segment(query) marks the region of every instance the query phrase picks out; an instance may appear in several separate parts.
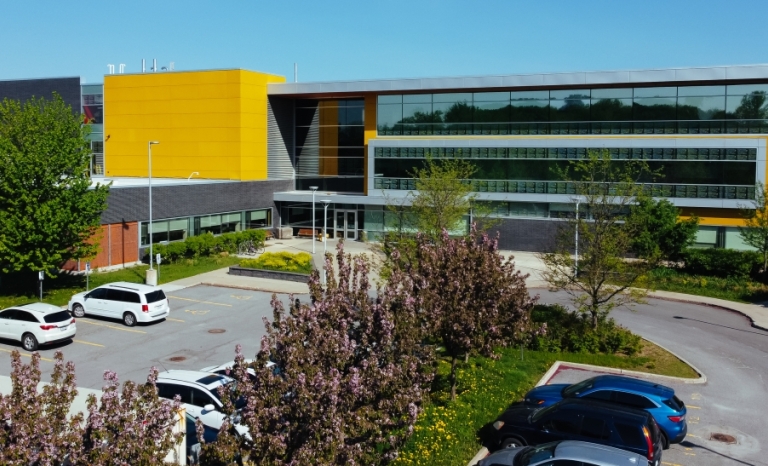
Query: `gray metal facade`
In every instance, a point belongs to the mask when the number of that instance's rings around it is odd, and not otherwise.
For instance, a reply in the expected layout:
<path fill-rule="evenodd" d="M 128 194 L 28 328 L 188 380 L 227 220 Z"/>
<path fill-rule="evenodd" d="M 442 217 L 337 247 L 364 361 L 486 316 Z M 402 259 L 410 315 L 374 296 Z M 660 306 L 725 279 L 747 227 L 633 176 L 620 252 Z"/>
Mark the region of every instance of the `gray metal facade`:
<path fill-rule="evenodd" d="M 295 165 L 294 156 L 295 152 L 294 117 L 294 101 L 290 99 L 285 99 L 274 97 L 268 97 L 268 179 L 293 180 L 295 173 Z"/>
<path fill-rule="evenodd" d="M 171 218 L 229 212 L 263 208 L 274 207 L 274 192 L 289 190 L 293 188 L 293 180 L 263 181 L 198 184 L 153 187 L 153 218 L 157 220 Z M 112 188 L 107 201 L 108 206 L 101 218 L 102 225 L 122 222 L 143 221 L 148 220 L 148 187 L 143 187 Z M 274 209 L 273 224 L 279 226 L 279 209 Z"/>
<path fill-rule="evenodd" d="M 81 113 L 81 98 L 80 77 L 65 77 L 63 78 L 51 78 L 18 80 L 0 81 L 0 101 L 6 98 L 13 100 L 19 100 L 24 102 L 33 97 L 51 99 L 53 92 L 58 93 L 67 105 L 71 106 L 74 113 Z"/>
<path fill-rule="evenodd" d="M 499 240 L 499 249 L 518 251 L 543 252 L 551 252 L 555 248 L 558 229 L 564 226 L 565 222 L 548 219 L 537 219 L 506 218 L 500 219 L 500 223 L 489 231 L 490 236 L 495 236 L 497 232 L 500 233 Z"/>
<path fill-rule="evenodd" d="M 397 79 L 301 83 L 268 83 L 268 95 L 331 94 L 350 94 L 370 92 L 427 92 L 444 90 L 463 89 L 523 88 L 573 86 L 601 86 L 610 87 L 617 84 L 648 84 L 672 82 L 680 83 L 687 82 L 693 83 L 705 81 L 739 81 L 768 78 L 768 64 L 753 65 L 639 70 L 530 74 L 434 78 Z"/>

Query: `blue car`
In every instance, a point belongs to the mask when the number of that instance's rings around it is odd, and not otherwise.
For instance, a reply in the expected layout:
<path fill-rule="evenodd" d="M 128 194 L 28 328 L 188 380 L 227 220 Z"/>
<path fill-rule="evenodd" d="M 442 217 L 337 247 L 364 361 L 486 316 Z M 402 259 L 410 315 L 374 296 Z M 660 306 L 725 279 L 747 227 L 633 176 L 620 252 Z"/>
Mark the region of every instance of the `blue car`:
<path fill-rule="evenodd" d="M 670 444 L 682 442 L 687 432 L 686 416 L 687 410 L 683 402 L 675 395 L 674 390 L 663 385 L 628 377 L 612 375 L 600 375 L 571 385 L 563 384 L 542 385 L 533 389 L 525 395 L 525 404 L 542 407 L 549 406 L 565 398 L 580 398 L 598 400 L 622 405 L 647 411 L 653 416 L 661 430 L 663 447 L 668 449 Z"/>

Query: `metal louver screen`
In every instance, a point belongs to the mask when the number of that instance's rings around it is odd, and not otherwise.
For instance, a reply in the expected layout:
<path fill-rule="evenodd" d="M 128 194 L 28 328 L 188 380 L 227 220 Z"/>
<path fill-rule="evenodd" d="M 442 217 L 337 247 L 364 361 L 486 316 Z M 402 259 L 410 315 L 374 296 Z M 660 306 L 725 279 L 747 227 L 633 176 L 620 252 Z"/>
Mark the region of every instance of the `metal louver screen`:
<path fill-rule="evenodd" d="M 269 97 L 268 102 L 268 179 L 294 179 L 294 162 L 293 158 L 294 148 L 293 107 L 293 100 Z"/>

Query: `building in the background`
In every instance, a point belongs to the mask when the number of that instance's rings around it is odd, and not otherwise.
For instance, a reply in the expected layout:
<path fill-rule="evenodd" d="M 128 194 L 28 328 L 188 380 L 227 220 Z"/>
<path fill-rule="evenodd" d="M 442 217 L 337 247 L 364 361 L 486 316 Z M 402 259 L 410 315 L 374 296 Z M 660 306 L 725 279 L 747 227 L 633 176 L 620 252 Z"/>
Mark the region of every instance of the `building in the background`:
<path fill-rule="evenodd" d="M 481 201 L 490 203 L 499 218 L 502 248 L 541 251 L 551 246 L 558 220 L 576 210 L 570 185 L 556 178 L 554 169 L 583 156 L 591 149 L 607 149 L 616 160 L 644 159 L 665 176 L 648 186 L 655 197 L 670 199 L 685 216 L 695 214 L 702 218 L 696 244 L 703 247 L 744 248 L 736 229 L 742 223 L 738 208 L 754 197 L 755 182 L 766 180 L 766 139 L 768 135 L 768 65 L 703 68 L 314 83 L 287 83 L 279 76 L 241 70 L 178 71 L 106 75 L 104 84 L 79 84 L 79 78 L 0 81 L 0 96 L 26 100 L 32 95 L 47 96 L 56 91 L 91 124 L 93 182 L 112 182 L 107 210 L 102 217 L 102 250 L 93 267 L 139 261 L 148 245 L 148 141 L 160 141 L 152 147 L 153 242 L 174 241 L 207 232 L 217 234 L 249 228 L 312 228 L 312 187 L 316 187 L 315 228 L 323 228 L 323 199 L 330 199 L 327 222 L 331 236 L 350 239 L 376 238 L 393 222 L 384 206 L 389 202 L 403 202 L 415 185 L 409 174 L 430 155 L 435 158 L 467 158 L 478 168 L 472 183 Z"/>

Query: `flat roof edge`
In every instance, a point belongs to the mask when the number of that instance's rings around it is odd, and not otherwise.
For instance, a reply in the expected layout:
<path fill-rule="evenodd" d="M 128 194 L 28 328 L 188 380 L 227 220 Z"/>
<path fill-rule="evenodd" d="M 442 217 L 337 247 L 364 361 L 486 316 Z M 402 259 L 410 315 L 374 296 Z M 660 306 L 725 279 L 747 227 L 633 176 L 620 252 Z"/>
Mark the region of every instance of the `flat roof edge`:
<path fill-rule="evenodd" d="M 326 93 L 411 92 L 434 90 L 527 87 L 578 86 L 655 83 L 674 82 L 768 79 L 768 64 L 741 65 L 634 70 L 599 71 L 501 75 L 371 80 L 297 83 L 269 83 L 268 88 L 268 95 L 293 95 Z"/>

